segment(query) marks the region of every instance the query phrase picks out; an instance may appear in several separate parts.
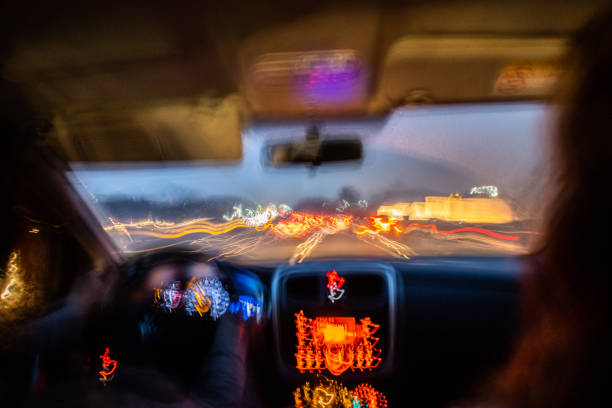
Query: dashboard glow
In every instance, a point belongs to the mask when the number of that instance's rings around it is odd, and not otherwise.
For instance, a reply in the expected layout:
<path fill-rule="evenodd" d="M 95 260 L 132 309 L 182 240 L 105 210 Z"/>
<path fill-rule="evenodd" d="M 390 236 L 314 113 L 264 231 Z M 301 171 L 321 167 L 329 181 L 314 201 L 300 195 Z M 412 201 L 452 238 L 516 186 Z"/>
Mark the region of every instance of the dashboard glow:
<path fill-rule="evenodd" d="M 328 407 L 349 408 L 353 408 L 352 397 L 352 393 L 341 383 L 337 381 L 329 379 L 323 376 L 319 375 L 313 383 L 306 382 L 294 391 L 295 408 L 324 408 Z"/>
<path fill-rule="evenodd" d="M 295 408 L 324 408 L 328 407 L 345 408 L 387 408 L 387 400 L 384 394 L 367 383 L 361 383 L 351 391 L 339 381 L 333 380 L 318 374 L 313 382 L 308 381 L 294 391 Z"/>
<path fill-rule="evenodd" d="M 304 312 L 295 313 L 296 321 L 297 352 L 295 354 L 297 364 L 296 367 L 301 373 L 327 370 L 332 374 L 337 376 L 349 369 L 370 370 L 378 366 L 381 361 L 381 350 L 375 347 L 380 339 L 373 336 L 380 327 L 367 318 L 362 318 L 358 324 L 354 317 L 319 317 L 312 319 L 305 317 Z"/>

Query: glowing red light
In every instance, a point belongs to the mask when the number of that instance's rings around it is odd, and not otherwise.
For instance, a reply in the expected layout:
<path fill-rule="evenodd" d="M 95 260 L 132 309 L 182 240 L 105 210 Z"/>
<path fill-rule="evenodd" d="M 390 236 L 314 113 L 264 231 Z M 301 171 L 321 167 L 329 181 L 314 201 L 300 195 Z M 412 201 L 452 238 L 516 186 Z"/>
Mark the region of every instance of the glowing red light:
<path fill-rule="evenodd" d="M 326 275 L 328 282 L 326 286 L 329 291 L 328 297 L 333 304 L 337 299 L 338 300 L 342 297 L 345 291 L 341 288 L 345 281 L 345 278 L 339 276 L 336 270 L 331 271 L 333 272 L 328 272 Z"/>
<path fill-rule="evenodd" d="M 109 355 L 109 348 L 106 348 L 104 354 L 99 356 L 102 360 L 102 370 L 98 371 L 101 376 L 100 381 L 106 382 L 111 380 L 114 373 L 116 369 L 118 364 L 116 360 L 112 360 Z"/>
<path fill-rule="evenodd" d="M 327 289 L 331 289 L 335 287 L 337 289 L 341 288 L 345 281 L 345 277 L 339 277 L 339 276 L 336 270 L 335 269 L 331 272 L 327 272 L 326 276 L 328 280 Z"/>

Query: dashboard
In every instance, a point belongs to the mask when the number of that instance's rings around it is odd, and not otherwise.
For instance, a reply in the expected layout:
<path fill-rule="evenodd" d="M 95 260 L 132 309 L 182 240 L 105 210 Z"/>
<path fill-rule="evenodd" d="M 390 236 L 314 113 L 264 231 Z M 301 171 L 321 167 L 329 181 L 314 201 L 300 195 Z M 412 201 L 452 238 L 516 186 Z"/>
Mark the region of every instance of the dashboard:
<path fill-rule="evenodd" d="M 516 335 L 517 319 L 517 297 L 523 260 L 514 257 L 492 258 L 414 258 L 408 261 L 386 260 L 328 260 L 266 268 L 257 267 L 249 268 L 262 282 L 266 318 L 264 351 L 257 353 L 260 362 L 255 364 L 261 387 L 275 391 L 265 393 L 266 406 L 333 406 L 319 403 L 332 401 L 334 395 L 339 406 L 359 406 L 345 395 L 357 396 L 364 387 L 369 387 L 369 394 L 378 393 L 388 406 L 400 406 L 410 403 L 420 406 L 444 406 L 468 394 L 503 362 Z M 240 268 L 229 264 L 219 264 L 229 273 Z M 342 405 L 342 394 L 352 405 Z"/>
<path fill-rule="evenodd" d="M 236 264 L 220 261 L 211 264 L 188 258 L 164 286 L 149 290 L 147 284 L 177 258 L 163 256 L 156 266 L 134 263 L 124 271 L 133 278 L 126 282 L 109 305 L 86 319 L 83 329 L 69 326 L 68 310 L 46 318 L 48 324 L 72 335 L 56 341 L 46 337 L 42 341 L 47 345 L 33 356 L 32 394 L 43 402 L 56 397 L 51 390 L 69 390 L 65 397 L 83 400 L 90 398 L 108 399 L 112 405 L 127 395 L 137 395 L 149 401 L 178 402 L 196 395 L 219 397 L 213 406 L 381 408 L 395 406 L 443 407 L 467 397 L 505 362 L 517 333 L 517 302 L 524 260 L 516 257 L 420 257 L 407 260 L 387 259 L 332 259 L 269 266 Z"/>

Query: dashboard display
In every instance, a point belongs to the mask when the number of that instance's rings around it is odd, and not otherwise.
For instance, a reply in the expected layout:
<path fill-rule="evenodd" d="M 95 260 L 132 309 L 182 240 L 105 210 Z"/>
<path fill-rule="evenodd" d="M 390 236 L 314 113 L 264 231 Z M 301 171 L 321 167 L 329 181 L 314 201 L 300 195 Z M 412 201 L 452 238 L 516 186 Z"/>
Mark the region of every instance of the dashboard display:
<path fill-rule="evenodd" d="M 337 377 L 348 369 L 355 370 L 370 370 L 378 366 L 381 361 L 381 350 L 375 347 L 380 339 L 373 336 L 380 326 L 373 323 L 369 317 L 362 318 L 358 323 L 354 317 L 317 317 L 313 319 L 307 318 L 301 310 L 300 313 L 295 313 L 296 321 L 296 335 L 297 339 L 296 366 L 301 373 L 326 370 Z"/>

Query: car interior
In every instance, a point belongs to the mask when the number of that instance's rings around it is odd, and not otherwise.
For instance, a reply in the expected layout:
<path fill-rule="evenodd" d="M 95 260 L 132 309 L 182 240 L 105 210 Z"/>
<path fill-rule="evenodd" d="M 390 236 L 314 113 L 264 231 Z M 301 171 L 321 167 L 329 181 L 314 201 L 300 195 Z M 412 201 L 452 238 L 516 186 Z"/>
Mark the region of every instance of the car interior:
<path fill-rule="evenodd" d="M 1 396 L 19 406 L 118 405 L 115 395 L 137 394 L 152 406 L 178 404 L 195 395 L 212 406 L 277 407 L 448 407 L 478 391 L 508 358 L 520 330 L 520 278 L 529 272 L 527 257 L 540 236 L 551 157 L 548 137 L 557 113 L 555 94 L 571 35 L 602 7 L 603 1 L 490 1 L 482 0 L 331 1 L 111 2 L 14 2 L 2 15 L 2 100 L 4 231 L 0 272 Z"/>

